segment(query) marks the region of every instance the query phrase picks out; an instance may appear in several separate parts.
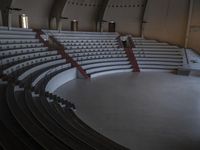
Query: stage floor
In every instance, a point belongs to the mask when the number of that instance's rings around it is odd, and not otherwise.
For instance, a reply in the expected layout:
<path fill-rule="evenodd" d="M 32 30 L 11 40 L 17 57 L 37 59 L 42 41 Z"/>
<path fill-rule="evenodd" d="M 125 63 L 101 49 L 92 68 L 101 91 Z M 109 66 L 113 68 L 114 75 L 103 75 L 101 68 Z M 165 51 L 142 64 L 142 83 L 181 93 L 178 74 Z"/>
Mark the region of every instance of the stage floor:
<path fill-rule="evenodd" d="M 77 115 L 86 123 L 101 133 L 115 141 L 133 150 L 200 150 L 200 77 L 194 77 L 180 76 L 168 73 L 155 73 L 147 72 L 145 73 L 126 73 L 103 76 L 90 80 L 92 81 L 79 79 L 69 82 L 58 89 L 55 93 L 63 97 L 72 101 L 77 106 Z"/>

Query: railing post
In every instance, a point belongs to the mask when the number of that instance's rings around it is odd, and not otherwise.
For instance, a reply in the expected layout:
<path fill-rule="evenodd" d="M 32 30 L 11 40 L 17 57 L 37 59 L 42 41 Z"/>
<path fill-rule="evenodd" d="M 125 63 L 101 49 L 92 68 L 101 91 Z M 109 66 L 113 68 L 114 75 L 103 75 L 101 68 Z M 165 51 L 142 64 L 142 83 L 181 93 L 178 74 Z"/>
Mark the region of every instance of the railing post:
<path fill-rule="evenodd" d="M 127 39 L 129 43 L 129 47 L 128 47 L 124 49 L 127 55 L 127 57 L 128 57 L 131 64 L 133 68 L 133 72 L 140 72 L 140 69 L 136 58 L 134 52 L 135 45 L 132 40 L 131 37 L 128 37 Z"/>

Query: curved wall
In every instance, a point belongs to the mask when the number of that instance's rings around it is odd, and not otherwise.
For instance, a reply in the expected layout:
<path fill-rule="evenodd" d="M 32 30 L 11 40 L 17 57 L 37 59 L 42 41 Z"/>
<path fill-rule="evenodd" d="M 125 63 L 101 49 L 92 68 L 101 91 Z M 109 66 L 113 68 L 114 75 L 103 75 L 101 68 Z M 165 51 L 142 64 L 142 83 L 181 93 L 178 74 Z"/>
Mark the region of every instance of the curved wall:
<path fill-rule="evenodd" d="M 187 26 L 187 22 L 189 6 L 189 0 L 163 0 L 165 1 L 159 0 L 148 0 L 148 1 L 145 13 L 144 21 L 146 22 L 144 25 L 144 36 L 148 38 L 157 39 L 159 40 L 181 45 L 182 46 L 184 46 L 186 30 Z"/>
<path fill-rule="evenodd" d="M 17 13 L 13 14 L 12 22 L 13 26 L 18 27 L 19 25 L 19 14 L 24 13 L 28 15 L 29 19 L 29 27 L 32 28 L 48 28 L 49 16 L 53 2 L 55 0 L 13 0 L 11 7 L 22 8 L 24 11 Z"/>
<path fill-rule="evenodd" d="M 63 29 L 71 30 L 70 29 L 70 21 L 75 19 L 79 21 L 79 30 L 86 31 L 95 31 L 96 29 L 96 18 L 97 8 L 98 8 L 101 1 L 102 0 L 71 0 L 67 2 L 63 10 L 62 16 L 67 17 L 70 19 L 67 21 L 63 21 Z"/>
<path fill-rule="evenodd" d="M 139 36 L 140 34 L 140 26 L 142 18 L 142 12 L 144 8 L 144 6 L 145 0 L 110 0 L 104 15 L 104 20 L 109 21 L 113 20 L 114 21 L 116 22 L 116 31 L 123 33 L 131 33 L 135 35 L 135 36 Z M 108 27 L 107 23 L 104 23 L 104 28 L 107 32 Z"/>
<path fill-rule="evenodd" d="M 55 76 L 50 80 L 46 86 L 45 91 L 51 93 L 55 92 L 57 88 L 58 88 L 64 84 L 72 80 L 76 79 L 77 75 L 77 70 L 74 68 L 67 70 L 60 73 Z"/>
<path fill-rule="evenodd" d="M 184 46 L 187 24 L 189 8 L 189 4 L 190 0 L 148 0 L 144 18 L 145 23 L 143 29 L 143 35 L 147 38 L 156 39 L 161 41 L 165 41 L 174 44 L 178 44 Z M 110 21 L 112 20 L 116 22 L 116 31 L 123 33 L 131 33 L 135 36 L 140 36 L 142 17 L 145 1 L 147 0 L 110 0 L 106 8 L 103 19 L 106 21 Z M 70 18 L 68 21 L 63 21 L 63 28 L 66 30 L 70 30 L 70 21 L 74 19 L 79 20 L 79 30 L 86 31 L 95 31 L 96 29 L 97 12 L 101 8 L 102 4 L 102 0 L 67 0 L 62 13 L 62 16 Z M 61 2 L 54 0 L 13 0 L 11 7 L 17 7 L 25 10 L 22 12 L 13 14 L 12 23 L 13 21 L 13 26 L 18 27 L 19 25 L 19 21 L 18 15 L 22 13 L 26 13 L 29 17 L 29 28 L 48 28 L 49 23 L 49 19 L 52 9 L 55 4 Z M 199 40 L 200 36 L 200 0 L 193 0 L 194 2 L 189 40 L 189 47 L 200 51 L 200 44 Z M 0 3 L 1 4 L 0 8 L 3 9 L 4 5 L 8 4 L 8 0 L 1 0 Z M 108 31 L 108 23 L 104 23 L 103 27 L 104 31 Z M 0 17 L 0 25 L 2 25 L 2 17 Z M 56 28 L 55 24 L 52 25 Z"/>

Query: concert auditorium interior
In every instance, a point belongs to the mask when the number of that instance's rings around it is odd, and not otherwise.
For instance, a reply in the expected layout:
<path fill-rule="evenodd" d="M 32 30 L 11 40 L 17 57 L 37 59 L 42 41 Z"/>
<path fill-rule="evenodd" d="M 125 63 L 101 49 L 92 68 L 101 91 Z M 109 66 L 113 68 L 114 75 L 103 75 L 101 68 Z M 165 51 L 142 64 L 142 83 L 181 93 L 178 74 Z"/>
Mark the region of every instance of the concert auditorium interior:
<path fill-rule="evenodd" d="M 0 150 L 136 150 L 200 150 L 200 0 L 0 0 Z"/>

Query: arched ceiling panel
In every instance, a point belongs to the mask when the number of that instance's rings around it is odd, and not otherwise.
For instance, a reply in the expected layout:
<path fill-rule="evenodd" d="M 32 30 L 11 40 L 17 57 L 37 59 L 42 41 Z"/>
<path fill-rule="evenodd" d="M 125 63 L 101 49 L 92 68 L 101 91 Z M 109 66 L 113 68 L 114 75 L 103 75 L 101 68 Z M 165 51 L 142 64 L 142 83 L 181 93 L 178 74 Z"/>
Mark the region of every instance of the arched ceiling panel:
<path fill-rule="evenodd" d="M 2 14 L 0 10 L 0 26 L 4 25 L 3 24 L 2 19 Z"/>
<path fill-rule="evenodd" d="M 68 22 L 63 22 L 63 28 L 66 29 L 70 30 L 70 23 L 69 21 L 74 20 L 74 19 L 79 21 L 79 29 L 85 31 L 94 31 L 96 28 L 96 13 L 101 3 L 101 0 L 68 0 L 64 8 L 62 16 L 68 17 L 69 19 Z"/>
<path fill-rule="evenodd" d="M 19 26 L 19 14 L 24 13 L 28 15 L 29 19 L 29 26 L 33 28 L 48 28 L 49 18 L 50 13 L 52 5 L 53 5 L 54 0 L 13 0 L 11 7 L 21 8 L 24 10 L 21 12 L 13 14 L 13 16 L 12 21 L 14 26 Z"/>
<path fill-rule="evenodd" d="M 157 39 L 163 41 L 165 41 L 176 44 L 184 45 L 185 37 L 187 22 L 188 12 L 189 0 L 175 0 L 177 1 L 171 0 L 167 0 L 163 1 L 159 0 L 149 0 L 147 4 L 147 7 L 144 20 L 147 22 L 144 26 L 144 35 L 149 38 Z"/>
<path fill-rule="evenodd" d="M 8 24 L 8 12 L 9 12 L 8 8 L 11 6 L 12 0 L 0 0 L 0 5 L 1 15 L 1 19 L 2 25 L 7 26 Z"/>
<path fill-rule="evenodd" d="M 197 50 L 200 52 L 200 41 L 199 43 L 200 35 L 200 18 L 199 20 L 200 12 L 200 1 L 198 0 L 194 0 L 193 8 L 192 17 L 190 30 L 189 41 L 189 47 Z"/>
<path fill-rule="evenodd" d="M 104 20 L 110 21 L 111 20 L 116 22 L 116 30 L 123 33 L 131 33 L 137 36 L 139 36 L 140 32 L 140 27 L 142 19 L 143 9 L 144 9 L 146 0 L 110 0 L 108 5 L 104 16 Z M 107 28 L 106 26 L 105 28 Z"/>

